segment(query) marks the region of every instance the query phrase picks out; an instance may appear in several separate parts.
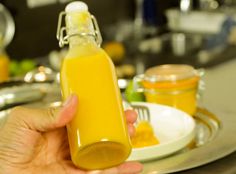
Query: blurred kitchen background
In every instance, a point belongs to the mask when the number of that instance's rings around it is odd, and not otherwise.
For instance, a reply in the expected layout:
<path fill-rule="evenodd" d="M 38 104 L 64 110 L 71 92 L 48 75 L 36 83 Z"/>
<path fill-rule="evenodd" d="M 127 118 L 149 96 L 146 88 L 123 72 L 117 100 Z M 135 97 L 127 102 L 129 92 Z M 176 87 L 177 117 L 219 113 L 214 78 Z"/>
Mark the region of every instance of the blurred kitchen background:
<path fill-rule="evenodd" d="M 147 67 L 167 63 L 183 63 L 192 65 L 197 68 L 214 66 L 236 57 L 236 0 L 118 0 L 101 0 L 97 1 L 91 0 L 86 0 L 91 13 L 97 18 L 102 34 L 104 42 L 102 46 L 110 55 L 117 67 L 118 76 L 122 78 L 131 77 L 137 73 L 142 73 Z M 58 17 L 59 14 L 70 0 L 1 0 L 0 2 L 12 16 L 15 26 L 15 30 L 12 29 L 13 25 L 6 27 L 7 21 L 3 16 L 5 10 L 0 8 L 1 15 L 0 16 L 1 42 L 1 50 L 7 54 L 11 62 L 10 67 L 11 75 L 16 75 L 23 73 L 14 71 L 19 68 L 19 62 L 26 60 L 24 73 L 36 66 L 41 65 L 49 66 L 55 70 L 58 70 L 61 59 L 65 53 L 66 49 L 61 50 L 56 39 L 56 33 Z M 12 40 L 8 41 L 4 44 L 4 38 L 8 31 L 14 33 Z M 5 27 L 8 30 L 4 31 Z"/>

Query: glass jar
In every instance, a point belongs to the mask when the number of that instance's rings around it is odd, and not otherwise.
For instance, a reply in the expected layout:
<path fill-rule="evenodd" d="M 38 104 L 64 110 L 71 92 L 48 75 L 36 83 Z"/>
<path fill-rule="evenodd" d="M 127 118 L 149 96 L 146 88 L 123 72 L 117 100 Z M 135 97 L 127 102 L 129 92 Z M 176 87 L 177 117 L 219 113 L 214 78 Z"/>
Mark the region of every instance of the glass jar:
<path fill-rule="evenodd" d="M 191 66 L 182 64 L 178 65 L 172 64 L 163 65 L 157 66 L 147 69 L 145 73 L 137 76 L 133 79 L 136 85 L 135 89 L 142 89 L 140 87 L 136 88 L 138 84 L 141 84 L 143 92 L 144 92 L 147 102 L 156 103 L 167 105 L 177 108 L 186 112 L 192 116 L 196 112 L 197 104 L 197 98 L 198 86 L 200 78 L 198 71 Z"/>
<path fill-rule="evenodd" d="M 8 57 L 6 53 L 0 49 L 0 83 L 5 81 L 8 80 L 9 76 L 9 66 L 10 62 Z"/>

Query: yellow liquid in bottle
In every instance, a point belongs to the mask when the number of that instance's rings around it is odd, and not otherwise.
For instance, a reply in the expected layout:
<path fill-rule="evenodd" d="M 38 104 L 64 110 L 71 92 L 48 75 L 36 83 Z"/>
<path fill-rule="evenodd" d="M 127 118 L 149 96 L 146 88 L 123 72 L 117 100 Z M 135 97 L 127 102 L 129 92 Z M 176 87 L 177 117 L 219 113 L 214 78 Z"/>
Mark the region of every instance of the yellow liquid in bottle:
<path fill-rule="evenodd" d="M 93 46 L 88 45 L 86 46 L 81 46 L 75 49 L 71 49 L 68 55 L 64 60 L 61 71 L 61 87 L 63 96 L 65 100 L 71 93 L 77 94 L 79 99 L 78 110 L 76 115 L 73 119 L 67 126 L 68 136 L 72 160 L 78 167 L 85 169 L 101 169 L 114 166 L 119 164 L 126 160 L 129 155 L 131 150 L 131 146 L 128 134 L 127 127 L 122 105 L 121 98 L 113 65 L 110 59 L 102 49 L 98 48 L 94 49 Z"/>

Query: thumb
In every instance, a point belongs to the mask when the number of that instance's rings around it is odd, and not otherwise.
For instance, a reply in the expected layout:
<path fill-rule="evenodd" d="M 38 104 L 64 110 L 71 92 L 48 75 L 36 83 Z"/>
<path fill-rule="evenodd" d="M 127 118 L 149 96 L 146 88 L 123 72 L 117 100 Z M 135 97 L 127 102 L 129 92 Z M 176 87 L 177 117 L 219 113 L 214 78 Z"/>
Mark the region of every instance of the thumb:
<path fill-rule="evenodd" d="M 9 121 L 18 122 L 18 124 L 22 124 L 19 126 L 23 126 L 29 129 L 43 132 L 47 131 L 64 126 L 71 121 L 76 112 L 78 103 L 78 99 L 76 95 L 71 95 L 64 103 L 62 107 L 52 107 L 45 109 L 34 109 L 22 107 L 17 107 L 13 109 L 9 116 Z"/>

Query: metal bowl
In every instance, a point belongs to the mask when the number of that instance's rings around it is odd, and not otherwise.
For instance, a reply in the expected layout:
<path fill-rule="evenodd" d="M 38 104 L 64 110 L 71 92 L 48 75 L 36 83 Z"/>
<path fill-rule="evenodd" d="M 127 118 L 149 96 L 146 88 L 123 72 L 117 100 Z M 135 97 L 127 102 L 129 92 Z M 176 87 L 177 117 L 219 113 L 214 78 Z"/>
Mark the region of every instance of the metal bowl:
<path fill-rule="evenodd" d="M 15 31 L 15 24 L 12 16 L 8 10 L 7 10 L 5 6 L 0 3 L 0 47 L 5 47 L 12 41 Z"/>
<path fill-rule="evenodd" d="M 139 45 L 139 49 L 141 52 L 148 53 L 152 53 L 156 54 L 163 53 L 170 53 L 177 57 L 180 56 L 184 56 L 190 54 L 195 51 L 200 49 L 202 45 L 203 41 L 203 36 L 198 34 L 190 34 L 178 32 L 174 32 L 176 33 L 167 33 L 157 37 L 142 41 Z"/>

